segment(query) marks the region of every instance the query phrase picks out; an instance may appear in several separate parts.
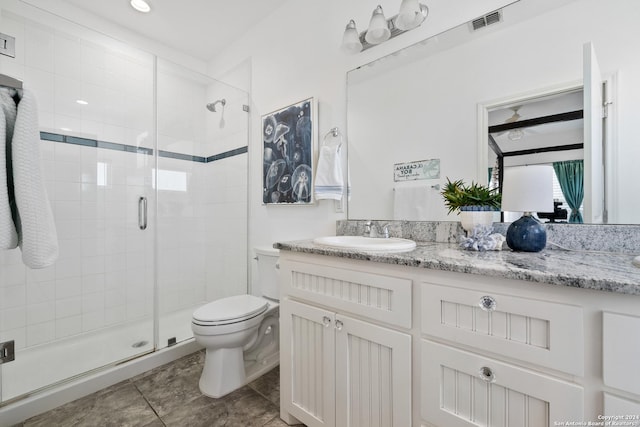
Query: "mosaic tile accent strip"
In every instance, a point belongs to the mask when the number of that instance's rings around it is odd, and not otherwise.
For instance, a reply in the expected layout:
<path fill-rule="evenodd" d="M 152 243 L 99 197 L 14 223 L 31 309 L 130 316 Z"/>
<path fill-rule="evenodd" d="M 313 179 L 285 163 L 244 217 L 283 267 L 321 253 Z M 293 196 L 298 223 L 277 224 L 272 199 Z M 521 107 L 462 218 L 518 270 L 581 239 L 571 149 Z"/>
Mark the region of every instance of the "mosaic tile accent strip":
<path fill-rule="evenodd" d="M 153 148 L 141 147 L 98 140 L 48 132 L 40 132 L 40 139 L 53 142 L 64 143 L 97 148 L 129 152 L 138 154 L 153 155 L 154 151 Z M 248 152 L 248 146 L 245 146 L 207 157 L 191 155 L 161 150 L 158 151 L 158 157 L 170 158 L 201 163 L 208 163 L 246 153 Z"/>

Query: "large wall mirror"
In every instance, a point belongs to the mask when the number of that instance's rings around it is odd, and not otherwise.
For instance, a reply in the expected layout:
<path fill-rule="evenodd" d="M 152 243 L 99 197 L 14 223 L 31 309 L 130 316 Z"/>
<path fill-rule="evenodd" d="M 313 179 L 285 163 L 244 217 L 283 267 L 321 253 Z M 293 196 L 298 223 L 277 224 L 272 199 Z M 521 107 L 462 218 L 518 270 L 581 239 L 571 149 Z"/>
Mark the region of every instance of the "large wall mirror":
<path fill-rule="evenodd" d="M 496 161 L 490 148 L 489 126 L 568 113 L 566 123 L 551 124 L 543 123 L 520 129 L 523 135 L 519 138 L 516 131 L 508 141 L 508 130 L 495 131 L 492 137 L 510 151 L 522 151 L 524 157 L 504 159 L 509 164 L 527 164 L 579 159 L 585 160 L 585 184 L 590 188 L 601 183 L 606 217 L 589 213 L 584 222 L 605 222 L 623 224 L 640 224 L 640 199 L 638 195 L 640 148 L 640 28 L 634 20 L 640 13 L 640 3 L 636 0 L 520 0 L 500 9 L 500 21 L 475 31 L 470 24 L 462 25 L 348 72 L 347 111 L 349 158 L 352 193 L 348 206 L 348 219 L 407 220 L 459 220 L 455 214 L 448 215 L 438 190 L 449 178 L 488 184 Z M 586 110 L 583 104 L 584 45 L 590 42 L 597 55 L 603 80 L 607 82 L 605 99 L 611 102 L 603 131 L 606 140 L 601 163 L 591 158 L 591 151 L 585 152 L 585 125 L 588 121 L 576 116 L 576 111 Z M 431 167 L 430 173 L 413 180 L 402 179 L 393 171 L 413 163 Z M 600 197 L 588 191 L 584 201 Z M 555 110 L 544 110 L 550 104 Z"/>

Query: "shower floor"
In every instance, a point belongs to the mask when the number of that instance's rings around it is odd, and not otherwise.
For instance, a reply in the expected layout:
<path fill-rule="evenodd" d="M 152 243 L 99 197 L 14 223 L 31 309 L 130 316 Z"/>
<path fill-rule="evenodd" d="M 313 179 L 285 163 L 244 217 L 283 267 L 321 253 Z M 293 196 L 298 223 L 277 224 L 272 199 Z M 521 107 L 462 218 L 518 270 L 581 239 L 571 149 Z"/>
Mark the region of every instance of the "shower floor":
<path fill-rule="evenodd" d="M 153 351 L 153 320 L 149 318 L 126 324 L 30 348 L 16 350 L 16 359 L 9 363 L 2 365 L 2 401 L 6 401 L 25 395 L 105 366 L 111 366 L 119 362 Z M 166 347 L 169 339 L 175 337 L 177 342 L 192 338 L 191 319 L 195 307 L 175 312 L 162 316 L 159 321 L 159 348 Z"/>

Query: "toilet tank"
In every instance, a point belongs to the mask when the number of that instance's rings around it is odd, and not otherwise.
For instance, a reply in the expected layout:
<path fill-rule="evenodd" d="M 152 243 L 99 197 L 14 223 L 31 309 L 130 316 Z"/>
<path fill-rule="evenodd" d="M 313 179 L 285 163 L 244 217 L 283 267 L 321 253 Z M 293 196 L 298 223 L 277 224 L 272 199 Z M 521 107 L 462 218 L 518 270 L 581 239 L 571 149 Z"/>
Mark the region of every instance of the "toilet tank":
<path fill-rule="evenodd" d="M 276 266 L 279 255 L 279 250 L 271 247 L 256 247 L 254 250 L 256 255 L 258 270 L 258 281 L 262 296 L 279 301 L 279 293 L 278 278 Z"/>

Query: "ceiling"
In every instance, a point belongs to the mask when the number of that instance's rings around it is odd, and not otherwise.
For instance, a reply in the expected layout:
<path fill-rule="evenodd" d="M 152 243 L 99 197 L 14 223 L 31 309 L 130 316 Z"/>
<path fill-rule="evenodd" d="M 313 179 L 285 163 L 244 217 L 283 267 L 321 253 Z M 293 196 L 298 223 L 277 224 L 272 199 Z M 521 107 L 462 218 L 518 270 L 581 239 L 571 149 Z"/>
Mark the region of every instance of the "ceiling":
<path fill-rule="evenodd" d="M 150 13 L 144 14 L 136 11 L 130 7 L 129 0 L 64 0 L 69 3 L 137 33 L 195 57 L 206 61 L 211 59 L 229 45 L 239 38 L 275 9 L 283 4 L 286 0 L 156 0 L 148 0 L 152 8 Z"/>

